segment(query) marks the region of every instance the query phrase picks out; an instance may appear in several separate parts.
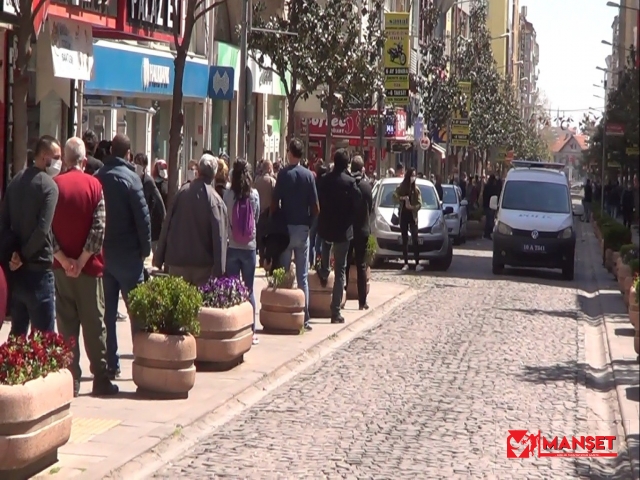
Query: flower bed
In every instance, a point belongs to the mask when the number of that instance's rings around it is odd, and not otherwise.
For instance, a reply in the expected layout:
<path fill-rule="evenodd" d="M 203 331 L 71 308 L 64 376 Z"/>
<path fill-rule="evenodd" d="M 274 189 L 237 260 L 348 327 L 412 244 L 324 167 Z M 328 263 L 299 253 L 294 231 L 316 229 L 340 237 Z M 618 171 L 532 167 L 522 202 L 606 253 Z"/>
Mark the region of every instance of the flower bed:
<path fill-rule="evenodd" d="M 73 378 L 68 368 L 72 360 L 72 345 L 65 342 L 62 336 L 51 332 L 46 333 L 37 331 L 26 337 L 10 337 L 6 343 L 0 346 L 0 478 L 29 478 L 56 462 L 58 448 L 67 443 L 70 437 L 72 420 L 70 406 L 73 396 Z"/>
<path fill-rule="evenodd" d="M 199 369 L 203 369 L 220 371 L 232 368 L 243 362 L 244 356 L 251 348 L 253 336 L 254 314 L 253 307 L 249 301 L 249 290 L 238 277 L 211 278 L 205 285 L 199 288 L 203 298 L 203 304 L 198 316 L 200 324 L 200 334 L 196 337 L 197 351 L 197 365 Z"/>

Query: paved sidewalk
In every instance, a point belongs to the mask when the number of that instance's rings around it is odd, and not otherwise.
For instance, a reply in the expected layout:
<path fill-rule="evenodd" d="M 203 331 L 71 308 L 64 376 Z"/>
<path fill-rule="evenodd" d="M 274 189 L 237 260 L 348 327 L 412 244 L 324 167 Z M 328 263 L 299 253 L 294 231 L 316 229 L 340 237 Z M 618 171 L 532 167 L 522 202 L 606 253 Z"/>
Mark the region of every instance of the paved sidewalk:
<path fill-rule="evenodd" d="M 272 383 L 284 378 L 305 361 L 313 361 L 329 352 L 330 344 L 351 338 L 370 326 L 387 311 L 408 298 L 412 291 L 406 286 L 372 281 L 369 299 L 370 311 L 357 310 L 357 301 L 349 301 L 344 312 L 346 322 L 342 325 L 331 325 L 328 319 L 312 320 L 313 331 L 302 335 L 292 336 L 260 335 L 260 343 L 245 355 L 245 363 L 227 372 L 198 372 L 195 386 L 188 399 L 166 401 L 142 400 L 135 396 L 136 388 L 131 379 L 132 345 L 128 321 L 118 322 L 118 336 L 121 359 L 122 377 L 116 381 L 122 392 L 114 398 L 99 399 L 89 396 L 91 384 L 87 359 L 82 349 L 82 367 L 84 374 L 80 396 L 72 403 L 73 423 L 71 439 L 59 452 L 59 462 L 35 478 L 60 479 L 75 478 L 95 480 L 101 479 L 136 458 L 155 448 L 165 440 L 180 439 L 184 428 L 201 420 L 214 411 L 226 412 L 246 400 L 241 395 L 260 394 Z M 256 279 L 255 286 L 259 307 L 259 293 L 266 284 L 265 277 L 261 275 Z M 0 344 L 7 338 L 9 328 L 6 324 L 0 333 Z M 127 311 L 121 301 L 121 312 Z"/>
<path fill-rule="evenodd" d="M 583 239 L 591 256 L 593 293 L 581 299 L 592 320 L 603 319 L 603 339 L 612 381 L 607 387 L 615 390 L 619 406 L 620 418 L 623 428 L 634 479 L 640 478 L 640 427 L 639 423 L 640 413 L 639 395 L 640 389 L 640 365 L 633 344 L 633 329 L 616 280 L 601 264 L 599 246 L 591 228 L 587 227 L 583 231 Z M 637 235 L 635 239 L 637 245 Z"/>

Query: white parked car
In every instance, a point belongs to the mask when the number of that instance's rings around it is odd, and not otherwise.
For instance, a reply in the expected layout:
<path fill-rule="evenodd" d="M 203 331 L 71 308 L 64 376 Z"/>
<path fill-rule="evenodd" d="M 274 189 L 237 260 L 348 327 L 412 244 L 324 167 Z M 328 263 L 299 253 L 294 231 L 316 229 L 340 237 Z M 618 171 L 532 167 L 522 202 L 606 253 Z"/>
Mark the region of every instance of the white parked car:
<path fill-rule="evenodd" d="M 461 189 L 456 185 L 447 184 L 442 185 L 443 191 L 443 203 L 444 207 L 452 206 L 453 212 L 445 215 L 445 220 L 450 238 L 452 238 L 454 245 L 458 245 L 466 241 L 467 223 L 467 214 L 468 204 L 467 200 L 463 199 Z"/>
<path fill-rule="evenodd" d="M 453 208 L 449 206 L 444 206 L 439 200 L 437 192 L 433 183 L 424 179 L 417 179 L 416 183 L 420 189 L 422 198 L 422 207 L 418 212 L 418 233 L 419 255 L 421 259 L 429 260 L 430 265 L 439 270 L 446 271 L 451 264 L 453 256 L 453 249 L 444 218 L 447 215 L 453 213 Z M 397 178 L 385 178 L 377 182 L 373 189 L 373 198 L 374 210 L 371 222 L 372 233 L 376 239 L 378 246 L 376 261 L 382 261 L 402 258 L 402 243 L 400 227 L 392 224 L 392 215 L 397 212 L 398 204 L 394 202 L 393 194 L 403 179 Z M 409 234 L 410 245 L 412 240 Z"/>

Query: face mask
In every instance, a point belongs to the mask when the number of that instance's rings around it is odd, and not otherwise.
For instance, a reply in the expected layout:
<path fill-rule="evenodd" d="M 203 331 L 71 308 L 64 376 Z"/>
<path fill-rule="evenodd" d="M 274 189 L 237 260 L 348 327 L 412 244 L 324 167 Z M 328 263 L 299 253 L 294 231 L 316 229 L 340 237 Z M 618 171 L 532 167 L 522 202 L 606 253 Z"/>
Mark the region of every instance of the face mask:
<path fill-rule="evenodd" d="M 168 177 L 168 174 L 166 169 L 161 169 L 160 171 L 159 169 L 159 174 L 160 178 L 165 179 Z"/>
<path fill-rule="evenodd" d="M 58 160 L 53 161 L 50 165 L 46 167 L 46 171 L 51 177 L 55 177 L 56 176 L 60 173 L 62 165 L 62 161 L 58 159 Z M 48 160 L 47 163 L 49 163 Z"/>
<path fill-rule="evenodd" d="M 192 181 L 196 178 L 195 175 L 195 171 L 191 170 L 190 169 L 187 173 L 186 177 L 188 181 Z"/>
<path fill-rule="evenodd" d="M 144 172 L 144 168 L 140 165 L 135 165 L 135 170 L 138 175 L 142 175 Z"/>

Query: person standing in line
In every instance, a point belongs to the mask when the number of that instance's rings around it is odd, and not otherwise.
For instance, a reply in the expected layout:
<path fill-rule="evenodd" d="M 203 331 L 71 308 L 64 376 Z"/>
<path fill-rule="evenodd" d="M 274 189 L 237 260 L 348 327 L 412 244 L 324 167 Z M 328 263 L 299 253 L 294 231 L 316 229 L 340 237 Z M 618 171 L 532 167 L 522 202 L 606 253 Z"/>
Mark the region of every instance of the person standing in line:
<path fill-rule="evenodd" d="M 482 192 L 482 202 L 485 215 L 484 238 L 491 240 L 495 221 L 495 212 L 490 207 L 490 200 L 492 196 L 497 196 L 501 193 L 495 177 L 492 173 L 488 179 Z"/>
<path fill-rule="evenodd" d="M 197 166 L 198 162 L 196 160 L 192 159 L 193 160 L 190 160 L 188 164 L 185 183 L 188 183 L 194 180 L 197 176 Z"/>
<path fill-rule="evenodd" d="M 633 220 L 634 204 L 634 196 L 631 182 L 627 181 L 626 187 L 621 197 L 621 206 L 623 221 L 624 226 L 630 229 Z"/>
<path fill-rule="evenodd" d="M 254 311 L 253 338 L 253 345 L 257 345 L 259 341 L 256 332 L 255 320 L 256 316 L 256 308 L 254 294 L 254 285 L 255 271 L 257 262 L 256 255 L 257 222 L 260 214 L 260 197 L 258 191 L 253 188 L 248 164 L 245 159 L 239 158 L 232 164 L 231 187 L 225 193 L 224 200 L 228 216 L 229 229 L 226 268 L 226 276 L 241 277 L 249 291 L 249 299 Z"/>
<path fill-rule="evenodd" d="M 304 150 L 303 143 L 295 137 L 289 143 L 287 156 L 289 164 L 279 170 L 273 194 L 270 211 L 272 217 L 280 210 L 284 224 L 286 224 L 289 235 L 289 244 L 281 256 L 279 264 L 288 270 L 293 257 L 295 261 L 297 286 L 305 293 L 305 320 L 304 327 L 306 331 L 312 331 L 308 307 L 309 303 L 308 281 L 309 261 L 309 230 L 314 218 L 319 214 L 319 208 L 318 197 L 314 178 L 311 172 L 300 165 Z"/>
<path fill-rule="evenodd" d="M 165 267 L 170 275 L 179 276 L 196 287 L 206 283 L 210 277 L 221 277 L 226 272 L 226 266 L 228 235 L 228 220 L 226 206 L 215 190 L 213 184 L 218 166 L 217 158 L 209 154 L 204 154 L 199 161 L 197 179 L 183 185 L 177 193 L 168 210 L 153 259 L 153 265 L 158 268 Z"/>
<path fill-rule="evenodd" d="M 582 204 L 583 202 L 583 221 L 590 222 L 590 218 L 592 209 L 593 193 L 593 188 L 590 179 L 587 179 L 584 188 L 584 194 Z"/>
<path fill-rule="evenodd" d="M 229 171 L 227 162 L 222 158 L 217 159 L 217 168 L 216 175 L 214 181 L 214 187 L 221 199 L 224 198 L 225 193 L 228 189 L 228 173 Z"/>
<path fill-rule="evenodd" d="M 434 185 L 438 195 L 440 201 L 442 202 L 444 193 L 443 194 L 443 189 L 440 175 L 436 175 L 435 177 L 435 181 Z"/>
<path fill-rule="evenodd" d="M 360 192 L 361 200 L 358 204 L 354 219 L 353 232 L 353 239 L 350 244 L 348 256 L 349 264 L 346 270 L 346 280 L 345 285 L 349 284 L 349 280 L 350 265 L 355 263 L 357 272 L 357 280 L 359 307 L 360 310 L 367 310 L 369 307 L 367 303 L 367 285 L 365 256 L 369 237 L 371 233 L 370 224 L 370 216 L 373 211 L 372 187 L 370 182 L 363 177 L 364 166 L 364 162 L 361 156 L 357 155 L 351 160 L 351 172 L 353 177 Z"/>
<path fill-rule="evenodd" d="M 103 253 L 105 264 L 103 275 L 108 370 L 111 380 L 120 375 L 116 323 L 116 319 L 120 292 L 127 305 L 129 292 L 144 281 L 144 262 L 151 252 L 151 226 L 148 206 L 145 199 L 142 182 L 133 165 L 125 159 L 130 156 L 130 140 L 126 135 L 117 134 L 112 141 L 111 156 L 104 159 L 104 165 L 95 175 L 102 185 L 106 210 L 106 223 Z M 130 318 L 132 336 L 138 329 Z"/>
<path fill-rule="evenodd" d="M 168 167 L 166 161 L 161 159 L 157 159 L 153 166 L 153 178 L 155 182 L 157 188 L 160 193 L 162 199 L 166 210 L 168 199 Z"/>
<path fill-rule="evenodd" d="M 136 173 L 140 176 L 143 188 L 144 196 L 149 210 L 151 226 L 151 242 L 152 252 L 155 252 L 166 213 L 166 206 L 160 193 L 153 179 L 147 174 L 147 170 L 149 162 L 146 154 L 139 153 L 134 156 L 134 165 Z"/>
<path fill-rule="evenodd" d="M 257 249 L 261 263 L 264 257 L 264 247 L 263 236 L 265 235 L 269 218 L 269 211 L 276 182 L 273 172 L 273 165 L 271 161 L 266 160 L 261 162 L 260 169 L 253 185 L 259 196 L 260 202 L 260 212 L 257 225 Z M 233 188 L 233 180 L 232 185 Z"/>
<path fill-rule="evenodd" d="M 9 260 L 11 299 L 11 335 L 26 335 L 30 328 L 42 331 L 55 331 L 55 290 L 53 269 L 53 243 L 51 227 L 59 194 L 58 188 L 52 177 L 60 171 L 61 155 L 60 145 L 54 137 L 44 136 L 38 140 L 35 149 L 34 165 L 16 174 L 7 188 L 5 196 L 0 208 L 0 241 L 2 248 L 1 256 Z"/>
<path fill-rule="evenodd" d="M 103 162 L 96 158 L 95 157 L 96 152 L 99 142 L 97 135 L 93 130 L 86 130 L 82 137 L 86 151 L 86 165 L 83 172 L 93 176 L 103 165 Z"/>
<path fill-rule="evenodd" d="M 399 215 L 404 265 L 401 270 L 405 271 L 409 270 L 408 238 L 410 233 L 411 235 L 417 273 L 425 269 L 419 262 L 418 225 L 418 212 L 422 206 L 422 199 L 420 189 L 416 184 L 416 174 L 415 169 L 409 168 L 406 172 L 403 180 L 394 192 L 393 196 L 395 201 L 400 203 Z"/>
<path fill-rule="evenodd" d="M 59 190 L 59 196 L 52 224 L 57 323 L 59 332 L 67 339 L 75 339 L 71 370 L 74 380 L 74 396 L 78 396 L 82 373 L 80 367 L 80 349 L 79 336 L 81 327 L 86 351 L 89 358 L 91 371 L 94 377 L 92 395 L 99 396 L 116 395 L 119 390 L 108 378 L 106 354 L 106 335 L 104 321 L 103 263 L 102 250 L 105 228 L 105 204 L 100 181 L 94 177 L 83 173 L 83 169 L 88 163 L 83 139 L 73 137 L 66 142 L 64 152 L 66 172 L 54 178 Z"/>
<path fill-rule="evenodd" d="M 344 323 L 344 318 L 340 313 L 344 292 L 348 255 L 351 242 L 354 238 L 354 223 L 361 198 L 361 193 L 357 186 L 356 181 L 348 172 L 349 156 L 345 149 L 339 149 L 334 153 L 333 170 L 322 177 L 318 184 L 318 194 L 320 206 L 320 212 L 318 220 L 318 233 L 322 239 L 321 265 L 318 274 L 322 285 L 326 286 L 330 271 L 330 258 L 333 251 L 335 276 L 331 304 L 331 323 Z"/>
<path fill-rule="evenodd" d="M 111 155 L 111 141 L 107 140 L 101 140 L 98 144 L 95 150 L 94 157 L 102 163 L 104 162 L 104 159 Z"/>
<path fill-rule="evenodd" d="M 318 233 L 318 218 L 317 216 L 313 219 L 310 231 L 310 238 L 309 259 L 310 267 L 315 266 L 318 261 L 321 254 L 322 246 L 322 241 Z M 315 174 L 314 178 L 317 190 L 319 181 L 328 171 L 323 159 L 318 159 L 315 164 Z"/>

